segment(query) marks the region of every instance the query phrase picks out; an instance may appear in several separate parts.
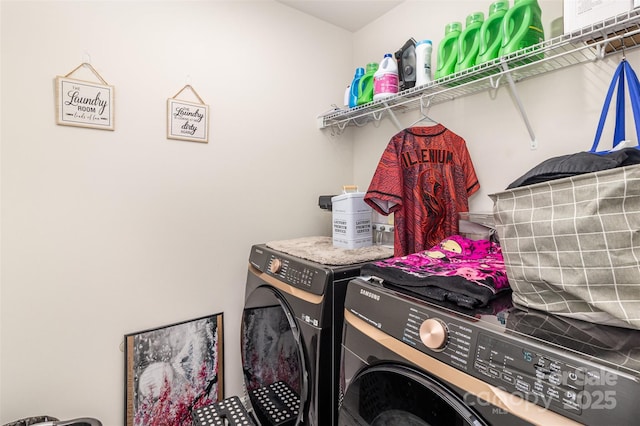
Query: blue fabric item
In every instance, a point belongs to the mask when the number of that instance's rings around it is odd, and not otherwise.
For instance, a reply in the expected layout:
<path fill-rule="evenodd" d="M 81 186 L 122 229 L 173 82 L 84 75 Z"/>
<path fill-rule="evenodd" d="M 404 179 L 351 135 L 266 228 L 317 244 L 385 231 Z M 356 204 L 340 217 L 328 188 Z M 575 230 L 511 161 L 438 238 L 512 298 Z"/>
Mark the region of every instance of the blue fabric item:
<path fill-rule="evenodd" d="M 640 141 L 640 83 L 636 74 L 627 61 L 623 59 L 616 69 L 612 80 L 606 95 L 593 144 L 589 152 L 598 153 L 606 153 L 611 151 L 598 151 L 598 146 L 606 120 L 615 88 L 618 87 L 616 102 L 616 117 L 613 144 L 614 149 L 625 137 L 625 74 L 627 84 L 629 88 L 631 104 L 636 128 L 636 141 Z"/>

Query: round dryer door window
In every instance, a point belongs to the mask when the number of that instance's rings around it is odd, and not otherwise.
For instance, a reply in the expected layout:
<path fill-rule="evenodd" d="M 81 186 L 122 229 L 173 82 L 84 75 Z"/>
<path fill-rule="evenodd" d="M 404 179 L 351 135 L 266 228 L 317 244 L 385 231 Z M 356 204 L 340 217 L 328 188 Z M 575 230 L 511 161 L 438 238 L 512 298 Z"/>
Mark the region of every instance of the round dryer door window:
<path fill-rule="evenodd" d="M 308 393 L 302 345 L 299 338 L 300 334 L 294 318 L 284 299 L 272 287 L 265 286 L 257 288 L 246 300 L 242 320 L 241 350 L 245 385 L 253 407 L 262 425 L 292 425 L 300 423 L 302 416 L 302 410 Z"/>
<path fill-rule="evenodd" d="M 367 368 L 357 375 L 347 388 L 339 414 L 339 426 L 443 426 L 462 425 L 482 426 L 486 425 L 461 399 L 438 382 L 424 374 L 400 365 L 381 365 Z"/>

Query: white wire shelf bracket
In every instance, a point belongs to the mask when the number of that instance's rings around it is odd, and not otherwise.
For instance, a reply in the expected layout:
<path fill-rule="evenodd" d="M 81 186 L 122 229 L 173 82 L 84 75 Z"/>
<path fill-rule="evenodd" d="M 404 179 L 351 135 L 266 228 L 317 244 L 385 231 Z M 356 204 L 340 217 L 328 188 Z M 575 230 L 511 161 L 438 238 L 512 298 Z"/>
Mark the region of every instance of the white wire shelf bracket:
<path fill-rule="evenodd" d="M 573 32 L 556 37 L 513 53 L 439 79 L 422 86 L 408 89 L 390 97 L 348 109 L 337 109 L 317 117 L 319 129 L 330 128 L 341 133 L 347 126 L 362 126 L 389 116 L 396 126 L 401 127 L 394 112 L 402 113 L 421 107 L 425 101 L 431 106 L 458 98 L 498 88 L 502 81 L 506 80 L 516 99 L 520 110 L 531 137 L 534 149 L 535 137 L 515 89 L 516 82 L 582 63 L 596 61 L 612 53 L 633 49 L 640 45 L 640 9 L 635 9 Z"/>

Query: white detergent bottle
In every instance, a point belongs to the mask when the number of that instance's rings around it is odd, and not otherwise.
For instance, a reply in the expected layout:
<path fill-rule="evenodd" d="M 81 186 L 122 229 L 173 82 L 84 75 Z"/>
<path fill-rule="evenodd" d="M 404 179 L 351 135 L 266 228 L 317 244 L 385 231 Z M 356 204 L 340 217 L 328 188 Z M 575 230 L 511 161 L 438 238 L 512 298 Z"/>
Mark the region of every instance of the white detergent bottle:
<path fill-rule="evenodd" d="M 416 87 L 427 84 L 428 82 L 432 81 L 431 72 L 432 40 L 421 40 L 416 45 Z"/>
<path fill-rule="evenodd" d="M 399 81 L 397 62 L 396 61 L 391 53 L 386 53 L 374 75 L 374 95 L 373 97 L 374 101 L 390 97 L 398 93 Z"/>

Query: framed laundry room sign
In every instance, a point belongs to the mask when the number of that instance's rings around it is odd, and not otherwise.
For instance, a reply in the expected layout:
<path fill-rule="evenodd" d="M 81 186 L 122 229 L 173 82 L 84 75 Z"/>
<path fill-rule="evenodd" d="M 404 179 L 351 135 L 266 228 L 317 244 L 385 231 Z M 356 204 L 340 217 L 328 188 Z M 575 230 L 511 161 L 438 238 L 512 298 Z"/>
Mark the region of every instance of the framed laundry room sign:
<path fill-rule="evenodd" d="M 67 75 L 56 77 L 56 109 L 57 125 L 84 127 L 107 130 L 114 130 L 114 88 L 105 81 L 89 63 L 83 63 Z M 70 78 L 71 74 L 83 66 L 88 67 L 98 79 L 98 83 Z"/>
<path fill-rule="evenodd" d="M 190 85 L 187 85 L 173 97 L 167 100 L 167 138 L 181 140 L 208 143 L 209 111 L 209 106 L 205 104 Z M 190 89 L 195 95 L 200 102 L 190 102 L 178 99 L 176 97 L 186 89 Z"/>
<path fill-rule="evenodd" d="M 223 313 L 208 316 L 130 334 L 124 335 L 125 369 L 125 426 L 167 425 L 178 426 L 193 426 L 191 412 L 195 409 L 221 401 L 224 397 L 223 380 Z"/>

